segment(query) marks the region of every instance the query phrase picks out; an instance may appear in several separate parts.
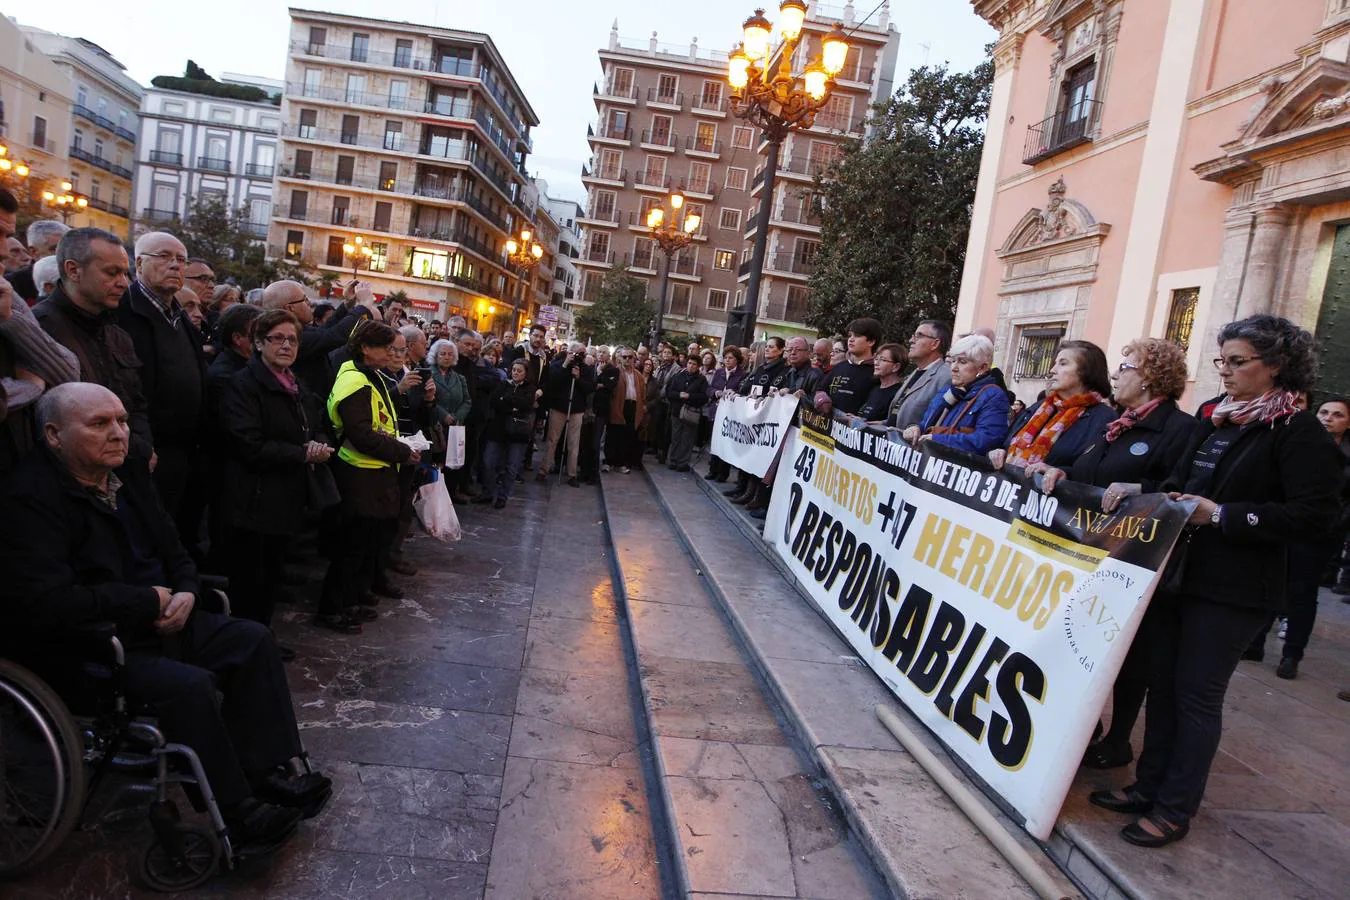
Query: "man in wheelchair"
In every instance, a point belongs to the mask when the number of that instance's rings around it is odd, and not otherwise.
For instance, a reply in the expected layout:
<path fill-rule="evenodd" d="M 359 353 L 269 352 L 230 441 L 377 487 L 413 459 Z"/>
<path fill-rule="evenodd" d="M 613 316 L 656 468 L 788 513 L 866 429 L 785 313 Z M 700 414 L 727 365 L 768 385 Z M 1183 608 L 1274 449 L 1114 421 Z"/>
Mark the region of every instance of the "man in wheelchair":
<path fill-rule="evenodd" d="M 199 574 L 180 542 L 173 521 L 161 507 L 144 463 L 126 462 L 129 436 L 126 411 L 116 395 L 98 384 L 74 383 L 54 387 L 39 400 L 36 414 L 43 441 L 14 471 L 0 492 L 0 573 L 0 633 L 40 643 L 58 630 L 111 621 L 126 652 L 122 680 L 128 701 L 156 716 L 167 739 L 195 749 L 237 848 L 274 845 L 292 833 L 299 820 L 316 814 L 331 794 L 331 780 L 316 772 L 294 775 L 286 765 L 302 753 L 288 684 L 272 633 L 266 626 L 199 608 Z"/>

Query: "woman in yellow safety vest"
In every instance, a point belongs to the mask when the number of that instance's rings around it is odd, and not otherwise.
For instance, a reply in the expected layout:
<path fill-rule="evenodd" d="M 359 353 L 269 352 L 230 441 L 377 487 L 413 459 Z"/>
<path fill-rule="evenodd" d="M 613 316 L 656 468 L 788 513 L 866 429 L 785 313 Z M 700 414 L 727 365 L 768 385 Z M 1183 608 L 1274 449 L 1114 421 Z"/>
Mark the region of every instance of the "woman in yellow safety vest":
<path fill-rule="evenodd" d="M 367 320 L 354 329 L 347 345 L 352 360 L 341 364 L 326 409 L 338 436 L 338 450 L 331 463 L 341 500 L 330 565 L 324 581 L 316 623 L 344 634 L 361 634 L 363 622 L 378 618 L 372 607 L 378 602 L 372 591 L 379 558 L 387 549 L 395 531 L 400 504 L 398 466 L 419 461 L 421 455 L 399 441 L 395 405 L 375 370 L 396 368 L 402 361 L 394 359 L 395 330 L 381 323 Z"/>

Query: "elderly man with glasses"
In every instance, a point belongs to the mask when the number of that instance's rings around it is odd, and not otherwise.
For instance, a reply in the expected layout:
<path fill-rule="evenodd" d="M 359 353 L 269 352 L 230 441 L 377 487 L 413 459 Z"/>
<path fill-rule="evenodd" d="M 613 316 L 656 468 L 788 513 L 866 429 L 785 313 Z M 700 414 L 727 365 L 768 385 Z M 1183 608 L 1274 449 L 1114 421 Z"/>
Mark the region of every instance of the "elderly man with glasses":
<path fill-rule="evenodd" d="M 902 431 L 921 422 L 932 399 L 946 391 L 951 386 L 951 372 L 945 357 L 951 345 L 952 333 L 950 324 L 934 320 L 926 320 L 919 323 L 909 341 L 907 359 L 917 367 L 904 382 L 892 401 L 888 419 L 888 424 Z"/>

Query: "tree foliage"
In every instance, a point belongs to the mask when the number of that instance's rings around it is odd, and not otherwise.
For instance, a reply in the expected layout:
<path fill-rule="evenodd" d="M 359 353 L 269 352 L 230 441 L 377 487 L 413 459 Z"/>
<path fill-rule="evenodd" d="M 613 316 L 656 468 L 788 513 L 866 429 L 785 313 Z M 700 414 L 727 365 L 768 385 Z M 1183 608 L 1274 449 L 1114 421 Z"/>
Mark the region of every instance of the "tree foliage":
<path fill-rule="evenodd" d="M 579 337 L 603 344 L 620 344 L 634 347 L 645 338 L 655 313 L 653 303 L 646 296 L 646 283 L 632 275 L 621 265 L 616 264 L 604 275 L 600 289 L 593 304 L 576 312 L 576 326 Z"/>
<path fill-rule="evenodd" d="M 817 179 L 817 189 L 824 201 L 822 241 L 812 278 L 808 321 L 823 333 L 840 333 L 851 319 L 865 316 L 879 319 L 889 340 L 903 338 L 924 318 L 953 319 L 959 289 L 983 142 L 983 126 L 989 107 L 993 68 L 988 60 L 969 73 L 950 74 L 945 66 L 916 68 L 898 94 L 874 109 L 874 138 L 848 149 L 838 165 Z"/>
<path fill-rule="evenodd" d="M 219 282 L 231 276 L 244 290 L 263 286 L 277 280 L 292 279 L 308 285 L 312 279 L 304 268 L 283 260 L 266 260 L 264 247 L 248 229 L 248 212 L 246 208 L 230 211 L 223 198 L 216 196 L 196 197 L 189 205 L 186 217 L 166 228 L 183 242 L 190 257 L 201 257 L 212 265 Z"/>
<path fill-rule="evenodd" d="M 188 59 L 183 76 L 156 76 L 150 80 L 153 86 L 165 89 L 176 90 L 252 102 L 264 102 L 270 99 L 266 91 L 256 86 L 225 83 L 217 81 L 192 60 Z"/>

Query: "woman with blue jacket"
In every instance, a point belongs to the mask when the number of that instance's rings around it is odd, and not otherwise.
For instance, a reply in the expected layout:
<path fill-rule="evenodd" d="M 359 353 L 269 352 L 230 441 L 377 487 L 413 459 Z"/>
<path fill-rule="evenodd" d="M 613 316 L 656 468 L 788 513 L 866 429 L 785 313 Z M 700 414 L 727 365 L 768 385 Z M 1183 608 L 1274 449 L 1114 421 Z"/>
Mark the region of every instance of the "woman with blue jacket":
<path fill-rule="evenodd" d="M 903 432 L 903 438 L 912 443 L 927 440 L 960 450 L 982 454 L 1003 446 L 1008 430 L 1009 396 L 992 373 L 993 343 L 983 335 L 969 334 L 956 341 L 949 350 L 948 361 L 951 372 L 952 386 L 930 402 L 919 425 L 911 426 Z"/>

